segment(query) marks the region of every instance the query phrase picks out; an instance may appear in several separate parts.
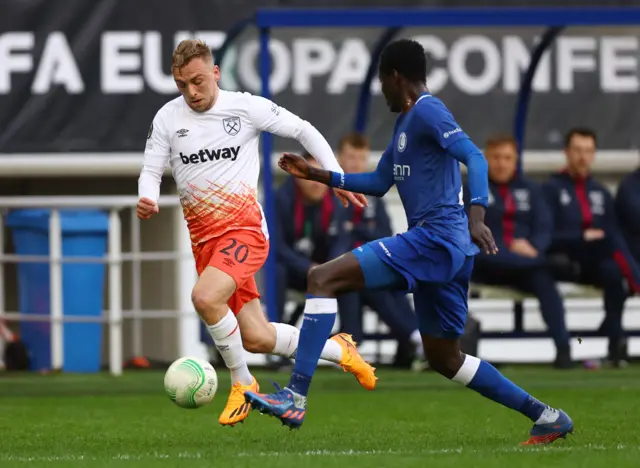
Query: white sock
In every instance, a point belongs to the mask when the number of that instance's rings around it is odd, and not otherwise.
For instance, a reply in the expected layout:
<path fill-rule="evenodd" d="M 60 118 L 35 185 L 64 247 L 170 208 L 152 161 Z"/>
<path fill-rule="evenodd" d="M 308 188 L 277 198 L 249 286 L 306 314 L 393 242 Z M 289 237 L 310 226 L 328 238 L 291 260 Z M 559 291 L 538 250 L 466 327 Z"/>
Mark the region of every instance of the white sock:
<path fill-rule="evenodd" d="M 226 367 L 230 370 L 233 384 L 240 382 L 243 385 L 252 385 L 253 379 L 245 360 L 245 351 L 243 347 L 241 335 L 237 320 L 234 314 L 229 310 L 226 316 L 214 325 L 208 325 L 207 328 L 215 344 L 225 363 Z"/>
<path fill-rule="evenodd" d="M 467 354 L 464 361 L 462 365 L 452 380 L 465 386 L 469 385 L 475 376 L 480 366 L 481 362 L 479 358 Z"/>
<path fill-rule="evenodd" d="M 298 347 L 298 343 L 300 331 L 296 327 L 282 323 L 270 323 L 276 329 L 276 345 L 271 353 L 288 358 L 295 358 L 296 352 Z M 340 363 L 342 356 L 342 349 L 339 344 L 332 340 L 327 340 L 325 344 L 320 357 L 325 360 L 336 363 Z"/>

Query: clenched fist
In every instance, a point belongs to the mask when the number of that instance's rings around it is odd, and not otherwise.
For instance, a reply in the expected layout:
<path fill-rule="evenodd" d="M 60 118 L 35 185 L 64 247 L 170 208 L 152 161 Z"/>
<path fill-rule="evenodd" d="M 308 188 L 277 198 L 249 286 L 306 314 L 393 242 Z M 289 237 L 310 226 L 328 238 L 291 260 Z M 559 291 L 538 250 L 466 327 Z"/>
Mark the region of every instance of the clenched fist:
<path fill-rule="evenodd" d="M 138 201 L 137 208 L 137 214 L 138 218 L 144 220 L 148 219 L 155 214 L 159 212 L 159 208 L 157 203 L 148 198 L 144 197 Z"/>

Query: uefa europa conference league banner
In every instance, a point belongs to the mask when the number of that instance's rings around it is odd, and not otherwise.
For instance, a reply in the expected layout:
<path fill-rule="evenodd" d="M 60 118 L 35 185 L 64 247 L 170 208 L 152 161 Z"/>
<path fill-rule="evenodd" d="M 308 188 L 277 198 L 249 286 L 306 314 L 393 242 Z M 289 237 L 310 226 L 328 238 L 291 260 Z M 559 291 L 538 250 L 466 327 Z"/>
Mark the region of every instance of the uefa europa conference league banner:
<path fill-rule="evenodd" d="M 215 50 L 224 42 L 226 30 L 235 22 L 251 14 L 252 10 L 212 1 L 112 1 L 57 0 L 53 2 L 0 0 L 0 152 L 143 151 L 145 138 L 153 115 L 163 103 L 178 95 L 170 72 L 171 51 L 177 42 L 188 37 L 201 37 Z M 558 149 L 564 131 L 575 124 L 597 128 L 604 148 L 625 149 L 637 147 L 638 135 L 635 123 L 640 121 L 639 24 L 637 28 L 583 28 L 566 30 L 544 58 L 535 80 L 528 129 L 528 147 L 532 149 Z M 449 105 L 466 131 L 480 142 L 491 132 L 510 131 L 520 82 L 534 44 L 542 31 L 537 28 L 441 28 L 437 29 L 411 28 L 402 33 L 422 42 L 431 59 L 428 87 Z M 382 29 L 298 29 L 274 30 L 271 46 L 273 65 L 271 85 L 275 101 L 314 123 L 333 143 L 352 126 L 359 89 L 370 62 L 370 52 Z M 223 88 L 260 93 L 257 34 L 252 28 L 237 41 L 223 61 Z M 378 85 L 374 83 L 369 129 L 375 150 L 385 148 L 395 118 L 387 110 Z M 291 143 L 278 140 L 277 149 L 291 149 Z"/>

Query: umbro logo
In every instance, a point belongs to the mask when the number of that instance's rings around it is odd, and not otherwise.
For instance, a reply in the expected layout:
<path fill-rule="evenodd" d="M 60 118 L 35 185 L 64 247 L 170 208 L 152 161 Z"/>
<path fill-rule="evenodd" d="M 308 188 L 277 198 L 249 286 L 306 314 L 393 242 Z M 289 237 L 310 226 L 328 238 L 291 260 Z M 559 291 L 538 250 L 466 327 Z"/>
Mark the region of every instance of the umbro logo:
<path fill-rule="evenodd" d="M 189 131 L 188 129 L 183 129 L 185 128 L 179 130 L 175 133 L 179 136 L 177 137 L 186 137 Z"/>

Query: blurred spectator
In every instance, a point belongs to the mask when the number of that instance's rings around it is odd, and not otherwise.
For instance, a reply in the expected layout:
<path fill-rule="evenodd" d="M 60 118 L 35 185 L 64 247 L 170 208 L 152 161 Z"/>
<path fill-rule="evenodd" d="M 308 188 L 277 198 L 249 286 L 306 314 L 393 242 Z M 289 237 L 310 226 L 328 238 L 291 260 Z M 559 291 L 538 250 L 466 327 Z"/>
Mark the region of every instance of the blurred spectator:
<path fill-rule="evenodd" d="M 637 170 L 627 176 L 620 185 L 617 192 L 615 202 L 617 218 L 628 246 L 636 261 L 640 264 L 640 167 Z"/>
<path fill-rule="evenodd" d="M 554 229 L 549 253 L 562 255 L 576 270 L 563 273 L 560 278 L 603 288 L 604 294 L 605 319 L 599 329 L 609 337 L 608 358 L 614 365 L 623 364 L 626 357 L 624 334 L 622 327 L 622 317 L 625 301 L 629 294 L 640 291 L 640 271 L 627 246 L 618 228 L 615 216 L 613 199 L 605 187 L 590 175 L 596 152 L 596 134 L 588 129 L 571 129 L 565 139 L 565 150 L 567 169 L 551 177 L 544 189 L 552 209 Z"/>
<path fill-rule="evenodd" d="M 347 294 L 342 296 L 345 311 L 341 315 L 342 331 L 353 335 L 355 341 L 360 341 L 363 335 L 362 316 L 362 306 L 367 306 L 374 310 L 388 326 L 394 338 L 398 339 L 399 347 L 396 356 L 396 365 L 408 365 L 415 354 L 422 355 L 422 344 L 421 337 L 417 329 L 417 318 L 404 292 L 398 292 L 366 290 Z M 368 197 L 369 205 L 364 209 L 351 205 L 347 208 L 339 206 L 341 229 L 349 238 L 347 245 L 342 244 L 345 253 L 367 242 L 393 235 L 389 217 L 383 200 L 375 197 Z M 349 133 L 341 139 L 338 146 L 338 160 L 346 173 L 366 172 L 370 151 L 368 139 L 364 135 L 357 133 Z"/>
<path fill-rule="evenodd" d="M 538 299 L 542 316 L 555 343 L 557 352 L 554 365 L 559 368 L 567 368 L 572 365 L 570 349 L 570 336 L 566 328 L 564 306 L 552 273 L 547 264 L 545 251 L 551 240 L 551 222 L 548 207 L 538 184 L 517 173 L 517 143 L 512 137 L 499 135 L 489 139 L 486 143 L 485 155 L 489 166 L 489 204 L 485 218 L 486 225 L 493 231 L 499 251 L 495 256 L 482 253 L 476 257 L 473 278 L 474 282 L 491 285 L 505 286 L 534 295 Z M 467 208 L 468 206 L 468 190 L 464 190 Z"/>

